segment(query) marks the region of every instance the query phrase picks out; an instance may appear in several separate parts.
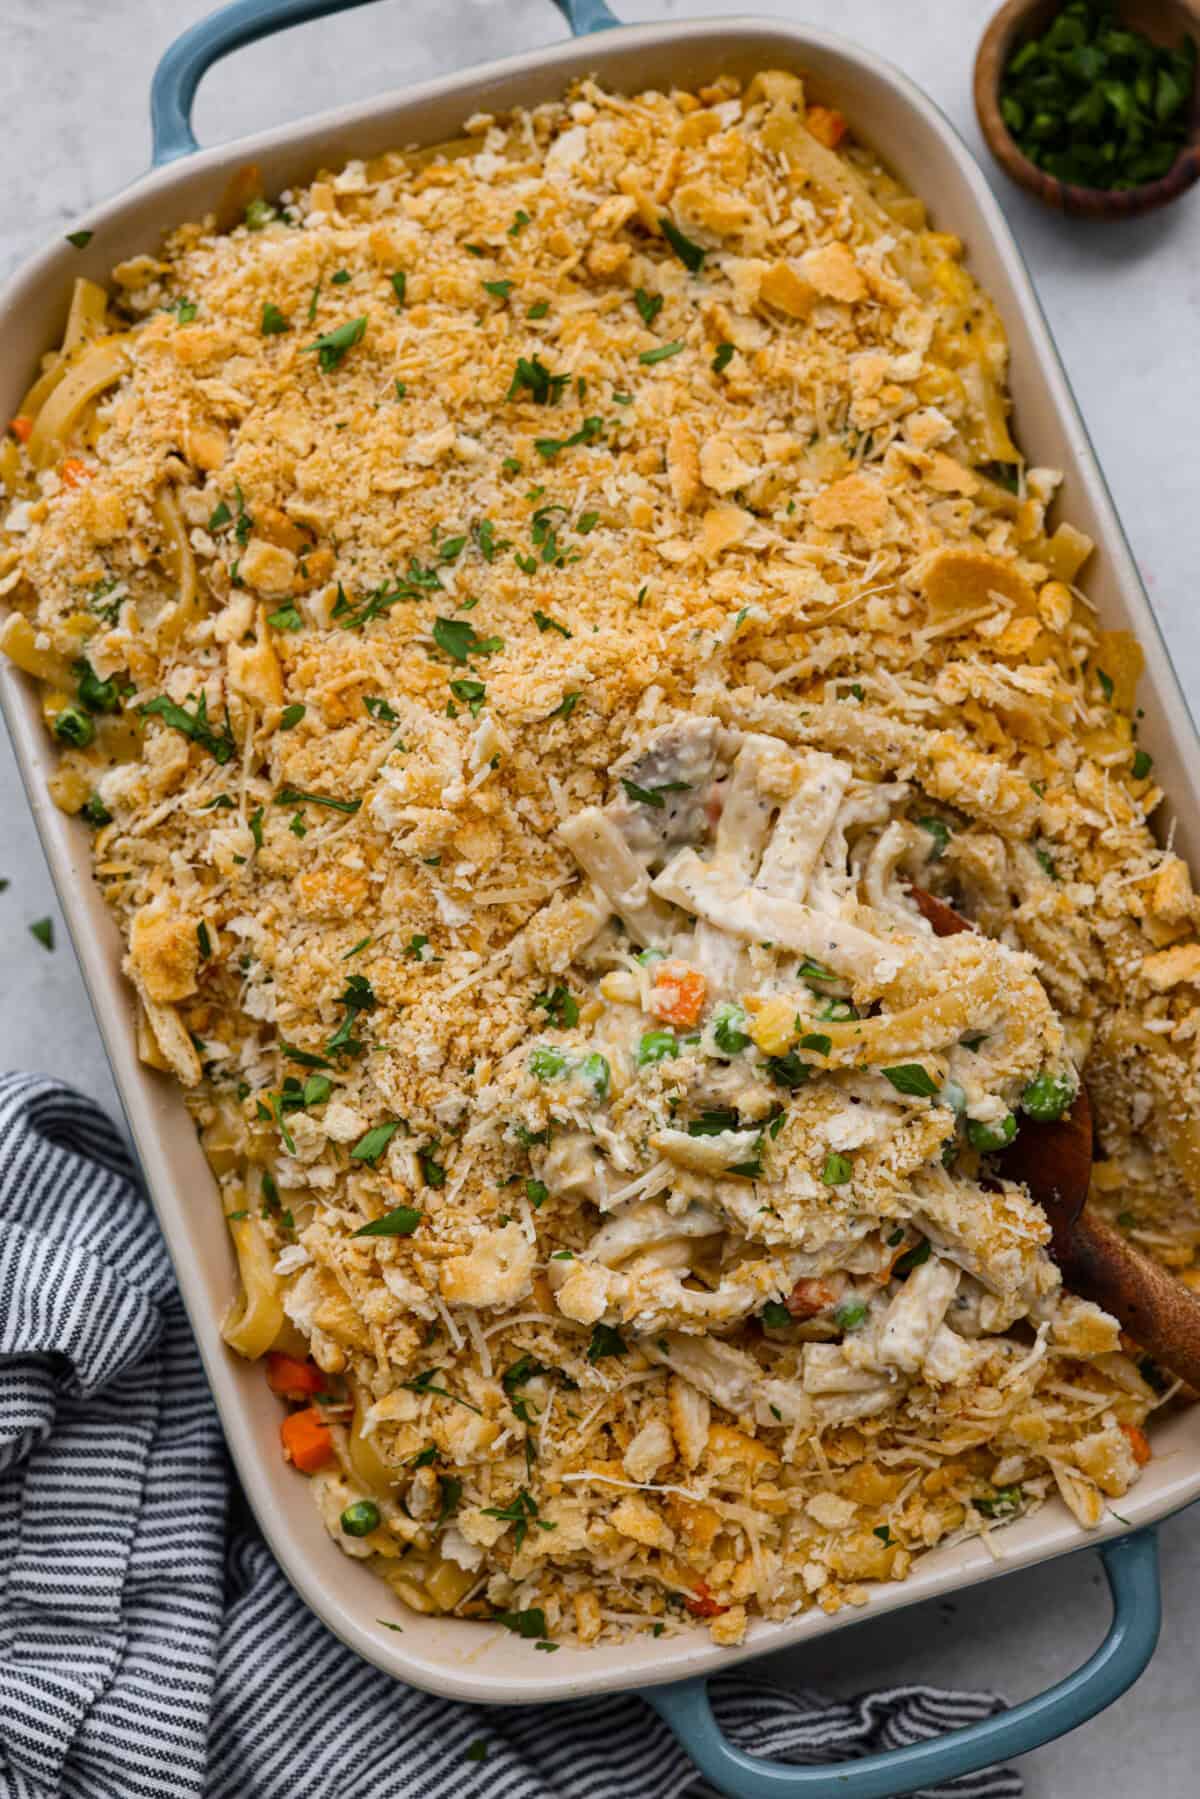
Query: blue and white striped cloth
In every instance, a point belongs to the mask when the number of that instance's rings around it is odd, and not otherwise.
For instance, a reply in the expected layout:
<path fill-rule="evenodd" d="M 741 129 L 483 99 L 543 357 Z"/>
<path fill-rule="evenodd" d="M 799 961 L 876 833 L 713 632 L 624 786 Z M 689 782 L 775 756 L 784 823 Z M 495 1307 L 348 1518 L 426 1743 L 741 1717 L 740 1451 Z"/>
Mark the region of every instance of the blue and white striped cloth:
<path fill-rule="evenodd" d="M 0 1799 L 441 1799 L 541 1799 L 568 1792 L 579 1799 L 681 1799 L 704 1789 L 681 1748 L 637 1697 L 616 1696 L 543 1710 L 465 1707 L 396 1684 L 341 1645 L 295 1596 L 244 1511 L 166 1253 L 122 1136 L 92 1103 L 45 1077 L 0 1076 Z M 755 1678 L 722 1681 L 717 1706 L 730 1735 L 751 1751 L 801 1763 L 838 1759 L 922 1739 L 1001 1709 L 994 1696 L 903 1686 L 847 1702 L 772 1690 Z M 1019 1799 L 1021 1780 L 1001 1769 L 927 1792 L 963 1799 Z"/>

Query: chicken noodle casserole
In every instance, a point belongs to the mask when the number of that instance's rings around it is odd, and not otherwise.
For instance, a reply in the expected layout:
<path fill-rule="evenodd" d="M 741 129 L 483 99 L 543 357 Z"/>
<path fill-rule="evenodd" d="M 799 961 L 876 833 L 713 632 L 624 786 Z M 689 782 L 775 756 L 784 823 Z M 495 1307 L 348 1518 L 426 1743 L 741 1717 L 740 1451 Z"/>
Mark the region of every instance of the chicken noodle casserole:
<path fill-rule="evenodd" d="M 995 1157 L 1025 1121 L 1063 1115 L 1084 1071 L 1100 1117 L 1093 1200 L 1168 1264 L 1187 1271 L 1200 1238 L 1194 1052 L 1199 955 L 1188 870 L 1145 824 L 1162 797 L 1134 725 L 1137 645 L 1099 627 L 1075 579 L 1092 546 L 1070 523 L 1046 521 L 1058 475 L 1024 465 L 1008 433 L 1004 331 L 948 237 L 790 73 L 621 97 L 585 82 L 535 111 L 472 119 L 452 146 L 352 163 L 270 203 L 246 183 L 233 216 L 186 226 L 99 285 L 78 282 L 62 352 L 48 357 L 2 449 L 4 650 L 34 678 L 60 755 L 54 798 L 93 828 L 95 874 L 124 931 L 142 1057 L 181 1081 L 218 1183 L 243 1282 L 224 1333 L 280 1393 L 284 1453 L 306 1474 L 331 1535 L 414 1608 L 496 1620 L 549 1643 L 706 1621 L 718 1642 L 737 1642 L 750 1617 L 856 1604 L 932 1546 L 991 1530 L 1057 1494 L 1089 1526 L 1136 1480 L 1165 1382 L 1097 1307 L 1062 1290 L 1043 1214 Z M 978 929 L 935 937 L 912 890 L 952 897 Z"/>

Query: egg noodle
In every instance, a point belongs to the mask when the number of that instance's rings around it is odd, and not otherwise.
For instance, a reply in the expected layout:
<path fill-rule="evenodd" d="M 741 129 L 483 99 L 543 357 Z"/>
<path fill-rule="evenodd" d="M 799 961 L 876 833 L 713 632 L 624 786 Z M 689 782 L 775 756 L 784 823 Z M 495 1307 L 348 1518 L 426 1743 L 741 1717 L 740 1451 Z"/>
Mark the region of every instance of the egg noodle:
<path fill-rule="evenodd" d="M 621 97 L 581 81 L 558 104 L 470 120 L 454 144 L 359 161 L 268 201 L 247 170 L 225 208 L 75 292 L 62 349 L 48 356 L 0 451 L 0 646 L 33 678 L 60 751 L 53 797 L 94 832 L 94 875 L 122 927 L 144 1061 L 181 1081 L 216 1179 L 242 1278 L 224 1333 L 280 1393 L 283 1452 L 306 1474 L 330 1534 L 416 1610 L 496 1620 L 547 1644 L 707 1625 L 734 1644 L 752 1618 L 859 1604 L 933 1546 L 986 1532 L 1058 1495 L 1092 1527 L 1151 1454 L 1142 1425 L 1171 1389 L 1108 1315 L 1062 1288 L 1044 1215 L 996 1156 L 1020 1128 L 1065 1114 L 1085 1073 L 1099 1121 L 1092 1203 L 1186 1278 L 1200 1238 L 1194 1063 L 1200 954 L 1188 868 L 1146 826 L 1162 797 L 1135 724 L 1136 643 L 1099 627 L 1076 580 L 1092 546 L 1069 522 L 1047 522 L 1059 474 L 1025 465 L 1008 432 L 1005 333 L 952 237 L 786 72 Z M 935 937 L 917 899 L 949 898 L 978 928 Z"/>

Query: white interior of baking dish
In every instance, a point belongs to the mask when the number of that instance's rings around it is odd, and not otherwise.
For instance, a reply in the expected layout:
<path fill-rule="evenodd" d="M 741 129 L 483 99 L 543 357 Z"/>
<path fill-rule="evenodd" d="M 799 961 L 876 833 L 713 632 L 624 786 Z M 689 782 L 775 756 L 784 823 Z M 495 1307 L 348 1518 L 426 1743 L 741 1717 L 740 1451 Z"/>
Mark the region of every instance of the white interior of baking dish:
<path fill-rule="evenodd" d="M 84 221 L 95 233 L 85 253 L 59 243 L 25 267 L 0 298 L 0 417 L 12 416 L 40 355 L 60 340 L 72 278 L 83 273 L 103 281 L 116 261 L 156 247 L 163 230 L 214 208 L 233 168 L 254 159 L 271 193 L 354 156 L 449 138 L 469 114 L 554 98 L 571 77 L 592 71 L 618 89 L 700 83 L 728 70 L 746 76 L 763 67 L 787 67 L 807 75 L 812 92 L 843 109 L 853 128 L 930 207 L 935 223 L 964 237 L 972 270 L 998 304 L 1010 337 L 1017 438 L 1032 461 L 1064 469 L 1063 514 L 1097 540 L 1087 588 L 1107 626 L 1132 628 L 1147 654 L 1141 737 L 1172 800 L 1178 849 L 1196 858 L 1200 757 L 1194 731 L 1020 258 L 982 175 L 939 111 L 895 70 L 838 39 L 765 21 L 731 20 L 625 28 L 495 64 L 206 152 L 152 175 Z M 405 1613 L 382 1583 L 341 1553 L 325 1533 L 304 1482 L 283 1463 L 278 1446 L 280 1411 L 258 1368 L 227 1351 L 217 1327 L 234 1289 L 234 1263 L 210 1175 L 178 1088 L 137 1061 L 130 993 L 120 974 L 120 938 L 90 877 L 89 832 L 53 807 L 44 785 L 55 759 L 29 684 L 6 663 L 0 690 L 34 813 L 243 1485 L 273 1549 L 300 1594 L 336 1633 L 367 1658 L 411 1683 L 463 1699 L 520 1704 L 664 1682 L 706 1672 L 1093 1542 L 1058 1502 L 994 1536 L 995 1554 L 976 1541 L 933 1553 L 906 1582 L 876 1589 L 866 1610 L 808 1613 L 787 1625 L 756 1624 L 739 1650 L 716 1649 L 701 1626 L 683 1636 L 544 1656 L 501 1628 Z M 1200 1415 L 1173 1417 L 1154 1433 L 1155 1459 L 1099 1535 L 1150 1522 L 1200 1494 Z M 382 1628 L 381 1616 L 404 1625 L 401 1633 Z"/>

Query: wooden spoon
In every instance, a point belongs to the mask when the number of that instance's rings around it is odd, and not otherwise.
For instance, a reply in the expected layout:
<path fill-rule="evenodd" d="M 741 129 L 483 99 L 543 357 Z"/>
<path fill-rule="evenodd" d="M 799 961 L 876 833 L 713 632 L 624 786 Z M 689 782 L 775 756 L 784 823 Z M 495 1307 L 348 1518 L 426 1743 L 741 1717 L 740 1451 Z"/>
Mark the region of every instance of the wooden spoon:
<path fill-rule="evenodd" d="M 1051 1223 L 1053 1252 L 1068 1287 L 1112 1314 L 1154 1361 L 1200 1392 L 1200 1298 L 1165 1268 L 1136 1249 L 1122 1235 L 1086 1208 L 1093 1154 L 1093 1121 L 1087 1089 L 1082 1083 L 1070 1109 L 1061 1119 L 1047 1124 L 1025 1118 L 1015 1140 L 994 1158 L 1007 1179 L 1024 1183 Z M 939 937 L 975 928 L 945 902 L 913 884 L 909 893 Z"/>

